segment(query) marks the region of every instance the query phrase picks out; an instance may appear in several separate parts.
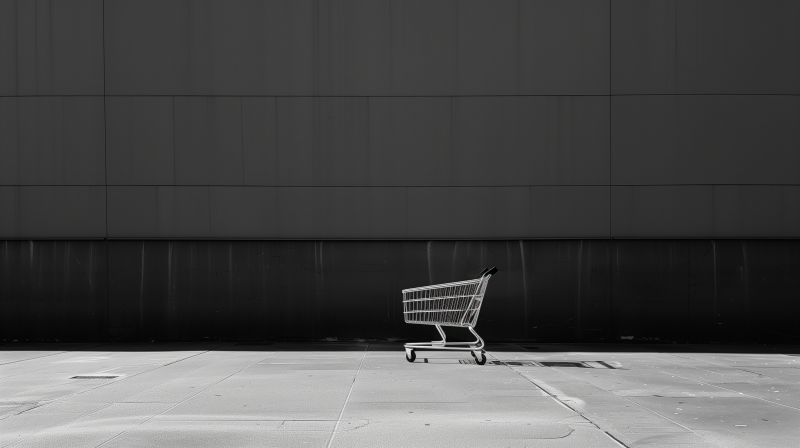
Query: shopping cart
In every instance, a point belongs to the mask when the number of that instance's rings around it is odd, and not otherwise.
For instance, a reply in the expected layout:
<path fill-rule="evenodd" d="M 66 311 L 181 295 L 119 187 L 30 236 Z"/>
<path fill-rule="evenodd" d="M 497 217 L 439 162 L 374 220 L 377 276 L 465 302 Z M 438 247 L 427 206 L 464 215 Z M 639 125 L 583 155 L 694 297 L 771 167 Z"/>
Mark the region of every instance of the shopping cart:
<path fill-rule="evenodd" d="M 484 269 L 477 279 L 408 289 L 402 290 L 405 323 L 435 325 L 443 340 L 421 343 L 405 343 L 406 359 L 412 363 L 416 358 L 415 350 L 453 350 L 470 351 L 478 364 L 483 365 L 486 361 L 484 342 L 474 329 L 476 324 L 489 279 L 499 270 L 495 267 Z M 442 326 L 465 327 L 477 338 L 474 342 L 447 342 Z"/>

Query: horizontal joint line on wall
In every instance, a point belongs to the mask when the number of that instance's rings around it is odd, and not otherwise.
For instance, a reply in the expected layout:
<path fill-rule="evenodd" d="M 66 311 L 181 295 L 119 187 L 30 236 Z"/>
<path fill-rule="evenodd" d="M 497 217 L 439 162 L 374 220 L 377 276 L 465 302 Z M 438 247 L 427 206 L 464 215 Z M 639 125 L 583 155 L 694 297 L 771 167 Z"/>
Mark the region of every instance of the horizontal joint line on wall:
<path fill-rule="evenodd" d="M 712 183 L 708 184 L 698 183 L 677 183 L 673 184 L 513 184 L 491 185 L 287 185 L 265 184 L 261 185 L 247 184 L 0 184 L 0 187 L 204 187 L 232 187 L 255 188 L 491 188 L 520 187 L 640 187 L 689 186 L 778 186 L 800 186 L 800 184 L 790 183 L 781 184 L 763 183 L 744 183 L 740 184 L 732 183 Z"/>

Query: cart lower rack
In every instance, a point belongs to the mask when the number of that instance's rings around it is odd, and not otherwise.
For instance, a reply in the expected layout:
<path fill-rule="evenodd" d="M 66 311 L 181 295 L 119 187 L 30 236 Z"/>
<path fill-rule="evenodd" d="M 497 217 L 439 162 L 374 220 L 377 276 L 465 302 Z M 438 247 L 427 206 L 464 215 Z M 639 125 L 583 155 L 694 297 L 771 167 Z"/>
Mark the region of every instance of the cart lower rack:
<path fill-rule="evenodd" d="M 415 350 L 453 350 L 470 351 L 478 364 L 483 365 L 486 361 L 484 342 L 474 328 L 476 324 L 489 279 L 499 271 L 496 267 L 483 269 L 478 279 L 408 289 L 402 290 L 405 323 L 434 325 L 442 337 L 441 341 L 436 341 L 405 344 L 406 358 L 410 363 L 416 359 Z M 445 333 L 441 326 L 466 327 L 477 339 L 473 342 L 447 342 Z"/>

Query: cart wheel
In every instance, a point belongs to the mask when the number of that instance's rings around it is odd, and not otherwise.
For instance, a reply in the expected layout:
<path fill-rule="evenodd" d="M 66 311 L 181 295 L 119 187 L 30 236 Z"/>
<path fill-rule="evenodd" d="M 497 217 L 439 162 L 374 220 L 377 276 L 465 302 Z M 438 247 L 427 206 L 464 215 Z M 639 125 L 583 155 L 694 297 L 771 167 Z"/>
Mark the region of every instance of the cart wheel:
<path fill-rule="evenodd" d="M 487 359 L 484 353 L 481 353 L 481 355 L 479 359 L 476 355 L 476 363 L 479 365 L 485 365 Z"/>
<path fill-rule="evenodd" d="M 477 356 L 474 351 L 470 351 L 470 353 L 473 357 L 474 358 L 477 360 L 478 359 Z"/>
<path fill-rule="evenodd" d="M 406 358 L 408 362 L 414 362 L 416 358 L 416 356 L 415 351 L 411 350 L 411 351 L 406 353 Z"/>

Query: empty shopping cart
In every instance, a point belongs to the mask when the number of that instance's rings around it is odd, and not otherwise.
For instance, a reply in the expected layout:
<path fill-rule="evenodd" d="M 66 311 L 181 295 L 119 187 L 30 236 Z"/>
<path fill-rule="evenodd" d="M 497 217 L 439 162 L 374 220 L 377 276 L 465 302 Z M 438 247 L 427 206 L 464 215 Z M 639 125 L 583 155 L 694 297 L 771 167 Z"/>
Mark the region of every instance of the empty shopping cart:
<path fill-rule="evenodd" d="M 483 365 L 486 361 L 484 342 L 474 329 L 476 324 L 489 279 L 499 270 L 495 267 L 483 270 L 477 279 L 458 282 L 426 286 L 402 290 L 405 323 L 434 325 L 442 337 L 441 341 L 436 341 L 405 344 L 406 358 L 410 363 L 416 359 L 415 350 L 453 350 L 470 351 L 478 364 Z M 477 338 L 474 342 L 447 342 L 442 326 L 465 327 Z"/>

